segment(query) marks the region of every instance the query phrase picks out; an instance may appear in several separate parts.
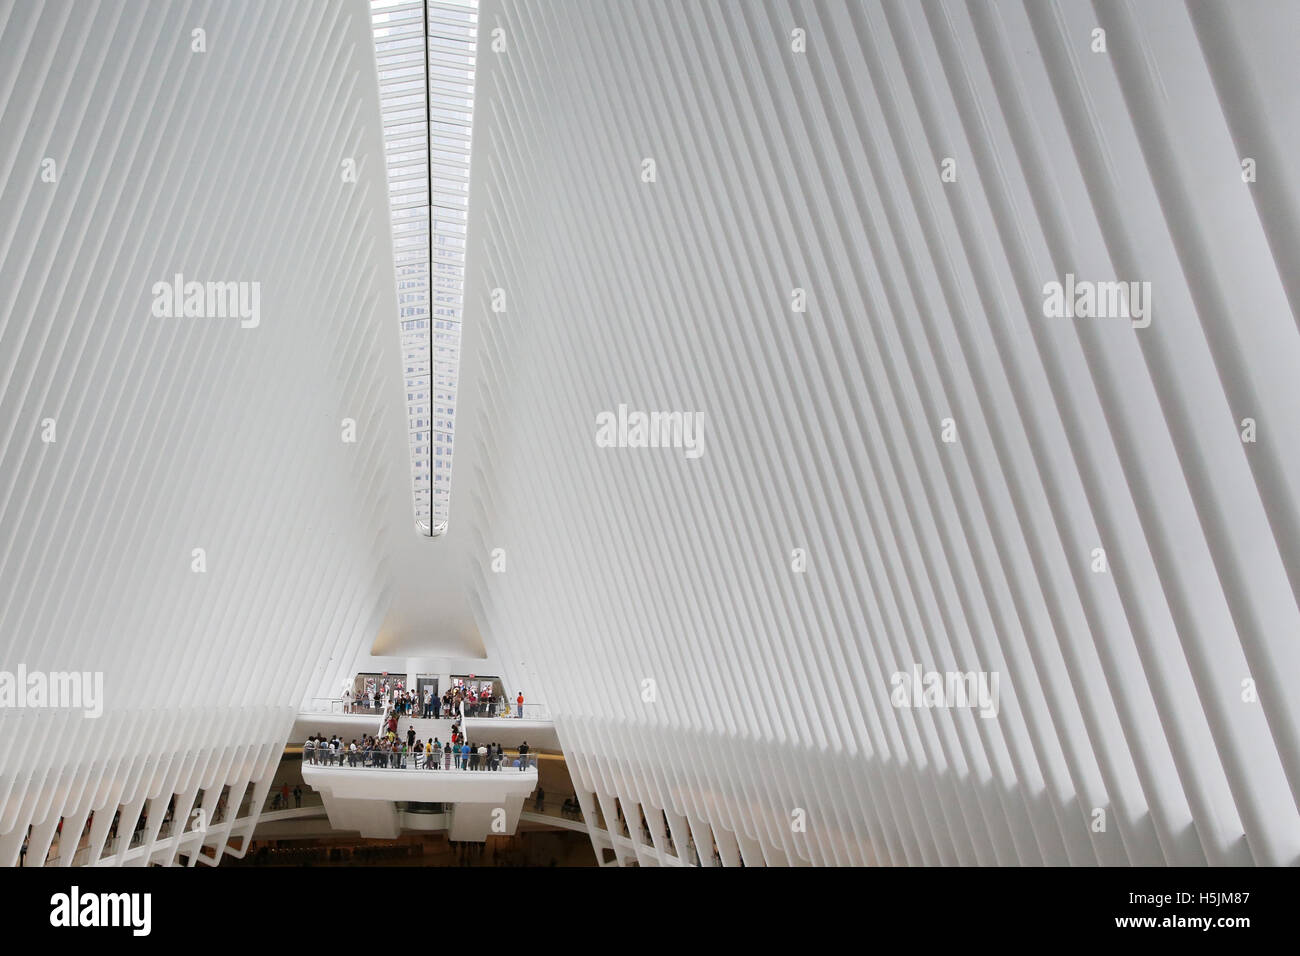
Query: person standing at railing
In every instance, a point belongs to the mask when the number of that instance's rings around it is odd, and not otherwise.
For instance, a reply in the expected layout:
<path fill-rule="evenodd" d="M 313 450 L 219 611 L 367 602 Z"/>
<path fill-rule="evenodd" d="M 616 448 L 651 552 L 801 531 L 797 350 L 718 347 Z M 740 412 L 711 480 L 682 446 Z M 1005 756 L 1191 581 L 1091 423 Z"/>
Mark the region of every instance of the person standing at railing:
<path fill-rule="evenodd" d="M 522 771 L 528 768 L 529 749 L 525 740 L 519 747 L 519 769 Z"/>
<path fill-rule="evenodd" d="M 524 696 L 520 690 L 516 699 L 517 709 L 517 717 L 522 719 L 523 715 Z"/>

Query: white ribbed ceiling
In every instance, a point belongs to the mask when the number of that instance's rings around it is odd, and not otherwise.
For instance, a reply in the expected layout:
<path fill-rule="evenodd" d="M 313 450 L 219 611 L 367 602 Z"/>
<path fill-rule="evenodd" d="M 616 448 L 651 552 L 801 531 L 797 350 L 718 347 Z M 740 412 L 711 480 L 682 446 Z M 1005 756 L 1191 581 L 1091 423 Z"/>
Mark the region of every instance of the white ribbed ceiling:
<path fill-rule="evenodd" d="M 1300 432 L 1300 202 L 1286 157 L 1300 155 L 1297 7 L 1269 2 L 1042 2 L 485 0 L 480 9 L 454 522 L 436 542 L 412 530 L 406 417 L 377 76 L 366 2 L 0 2 L 0 667 L 104 672 L 105 714 L 0 711 L 0 864 L 14 861 L 30 823 L 35 853 L 96 814 L 90 843 L 103 847 L 114 808 L 150 812 L 147 859 L 175 859 L 182 846 L 156 840 L 167 800 L 212 810 L 222 786 L 266 785 L 302 697 L 334 690 L 360 654 L 475 658 L 485 646 L 531 701 L 550 705 L 589 819 L 643 806 L 655 846 L 615 845 L 619 863 L 662 861 L 665 833 L 727 863 L 1295 863 L 1300 861 L 1300 703 L 1288 689 L 1300 666 L 1300 474 L 1290 440 Z M 1153 321 L 1045 317 L 1043 286 L 1066 278 L 1150 282 Z M 914 668 L 999 675 L 999 714 L 893 706 L 891 676 Z M 153 284 L 174 277 L 260 284 L 260 321 L 152 316 Z M 600 447 L 597 418 L 620 409 L 702 414 L 702 451 Z"/>
<path fill-rule="evenodd" d="M 442 630 L 430 607 L 436 555 L 413 528 L 387 184 L 368 3 L 287 2 L 50 3 L 0 2 L 0 670 L 103 672 L 103 716 L 93 720 L 76 711 L 0 710 L 0 863 L 14 863 L 29 823 L 37 824 L 30 853 L 38 860 L 61 815 L 74 835 L 94 809 L 97 852 L 119 803 L 127 835 L 145 800 L 178 794 L 178 819 L 201 786 L 210 821 L 223 784 L 267 783 L 304 697 L 335 693 L 374 640 L 413 634 L 457 657 L 482 653 L 472 628 Z M 260 309 L 254 319 L 156 316 L 154 285 L 190 281 L 257 284 Z M 155 834 L 163 812 L 149 813 Z"/>
<path fill-rule="evenodd" d="M 1286 157 L 1299 155 L 1296 5 L 1153 2 L 631 2 L 483 0 L 455 496 L 480 568 L 471 584 L 489 651 L 534 680 L 556 718 L 576 781 L 608 811 L 613 799 L 664 810 L 679 844 L 717 841 L 723 863 L 1294 863 L 1300 860 L 1300 700 L 1288 688 L 1300 668 L 1300 474 L 1292 440 L 1300 431 L 1296 278 L 1300 273 L 1300 207 Z M 1067 277 L 1150 282 L 1153 321 L 1044 317 L 1044 285 Z M 891 706 L 891 675 L 923 669 L 999 673 L 1000 714 Z M 705 452 L 597 447 L 597 415 L 629 409 L 703 413 Z M 807 312 L 791 312 L 793 289 L 805 290 Z M 1256 159 L 1257 182 L 1242 182 L 1245 157 Z M 793 549 L 806 551 L 807 571 L 792 571 Z M 655 858 L 620 846 L 620 862 Z"/>

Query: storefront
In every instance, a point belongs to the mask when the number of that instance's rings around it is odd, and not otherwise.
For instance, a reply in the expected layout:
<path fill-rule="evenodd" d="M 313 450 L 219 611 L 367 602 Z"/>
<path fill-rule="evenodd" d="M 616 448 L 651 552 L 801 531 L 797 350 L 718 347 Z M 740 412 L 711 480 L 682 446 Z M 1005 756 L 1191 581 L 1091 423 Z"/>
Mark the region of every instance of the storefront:
<path fill-rule="evenodd" d="M 361 673 L 355 677 L 352 688 L 353 698 L 359 707 L 364 708 L 368 705 L 373 709 L 380 709 L 384 700 L 392 701 L 393 696 L 407 689 L 408 674 L 379 673 Z M 416 689 L 422 702 L 427 692 L 431 692 L 436 697 L 439 693 L 439 677 L 421 674 L 416 676 Z"/>
<path fill-rule="evenodd" d="M 494 716 L 502 710 L 505 705 L 504 685 L 499 677 L 469 674 L 467 675 L 451 675 L 450 679 L 452 692 L 461 691 L 468 696 L 473 698 L 473 714 L 468 704 L 465 712 L 473 716 Z"/>

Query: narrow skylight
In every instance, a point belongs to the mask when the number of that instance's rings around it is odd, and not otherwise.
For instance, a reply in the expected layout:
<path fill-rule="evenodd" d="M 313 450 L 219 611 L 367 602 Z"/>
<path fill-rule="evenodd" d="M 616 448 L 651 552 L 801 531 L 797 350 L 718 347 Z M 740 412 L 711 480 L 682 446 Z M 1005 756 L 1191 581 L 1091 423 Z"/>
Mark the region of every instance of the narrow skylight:
<path fill-rule="evenodd" d="M 377 54 L 392 219 L 416 521 L 421 533 L 433 536 L 445 533 L 448 517 L 464 279 L 470 149 L 478 0 L 372 0 L 372 21 Z"/>

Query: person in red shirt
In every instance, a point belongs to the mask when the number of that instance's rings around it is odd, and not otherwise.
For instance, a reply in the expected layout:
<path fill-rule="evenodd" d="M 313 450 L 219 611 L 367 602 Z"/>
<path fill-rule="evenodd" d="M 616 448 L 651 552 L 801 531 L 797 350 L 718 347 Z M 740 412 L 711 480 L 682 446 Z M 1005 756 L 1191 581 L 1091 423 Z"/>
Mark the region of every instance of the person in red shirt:
<path fill-rule="evenodd" d="M 517 714 L 518 718 L 522 718 L 523 714 L 522 711 L 524 700 L 521 690 L 518 694 L 516 701 L 517 705 Z"/>

